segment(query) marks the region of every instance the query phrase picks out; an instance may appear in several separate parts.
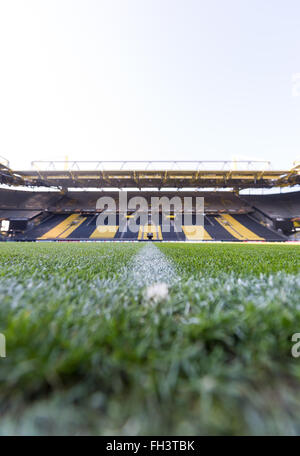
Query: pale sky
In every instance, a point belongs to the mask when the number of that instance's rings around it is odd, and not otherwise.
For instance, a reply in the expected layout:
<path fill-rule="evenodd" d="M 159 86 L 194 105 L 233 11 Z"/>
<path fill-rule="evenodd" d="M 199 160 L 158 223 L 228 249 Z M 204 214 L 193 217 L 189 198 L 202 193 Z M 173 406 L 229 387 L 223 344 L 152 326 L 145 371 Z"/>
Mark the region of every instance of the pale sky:
<path fill-rule="evenodd" d="M 71 160 L 230 160 L 234 158 L 271 160 L 274 168 L 290 168 L 294 160 L 300 160 L 300 0 L 294 0 L 27 0 L 0 0 L 0 156 L 8 158 L 14 168 L 28 168 L 31 160 L 63 159 L 67 156 Z"/>

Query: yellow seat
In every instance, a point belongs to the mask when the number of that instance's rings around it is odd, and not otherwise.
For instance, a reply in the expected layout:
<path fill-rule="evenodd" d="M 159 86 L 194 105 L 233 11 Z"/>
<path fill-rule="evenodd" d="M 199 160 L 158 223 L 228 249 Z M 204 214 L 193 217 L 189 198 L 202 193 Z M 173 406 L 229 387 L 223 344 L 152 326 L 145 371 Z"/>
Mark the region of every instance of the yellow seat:
<path fill-rule="evenodd" d="M 187 225 L 189 226 L 182 226 L 182 228 L 187 240 L 212 240 L 212 238 L 209 234 L 204 228 L 203 226 Z"/>
<path fill-rule="evenodd" d="M 87 219 L 79 214 L 72 214 L 65 219 L 38 239 L 47 239 L 66 238 Z"/>
<path fill-rule="evenodd" d="M 148 233 L 152 233 L 153 235 L 153 240 L 161 240 L 163 239 L 161 229 L 162 228 L 158 225 L 146 225 L 142 226 L 142 224 L 139 229 L 138 238 L 138 240 L 148 240 L 148 236 L 147 238 Z"/>

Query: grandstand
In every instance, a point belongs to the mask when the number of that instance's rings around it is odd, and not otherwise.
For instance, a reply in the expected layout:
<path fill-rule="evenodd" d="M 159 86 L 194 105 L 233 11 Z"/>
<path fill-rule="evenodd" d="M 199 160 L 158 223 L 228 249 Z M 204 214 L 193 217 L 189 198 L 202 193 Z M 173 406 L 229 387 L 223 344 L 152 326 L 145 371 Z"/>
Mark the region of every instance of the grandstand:
<path fill-rule="evenodd" d="M 101 163 L 101 169 L 79 169 L 81 162 L 72 162 L 65 170 L 55 170 L 55 162 L 48 163 L 45 170 L 41 170 L 39 162 L 38 170 L 30 171 L 13 171 L 7 162 L 0 168 L 0 177 L 2 184 L 8 184 L 14 188 L 0 188 L 0 208 L 1 240 L 36 241 L 52 240 L 95 241 L 108 240 L 173 241 L 285 241 L 297 231 L 300 218 L 300 192 L 268 195 L 240 195 L 239 190 L 247 188 L 269 188 L 293 186 L 300 184 L 300 170 L 299 165 L 288 171 L 274 171 L 258 168 L 261 163 L 247 163 L 247 169 L 236 169 L 238 165 L 227 162 L 214 162 L 215 170 L 204 170 L 205 162 L 190 163 L 184 162 L 188 169 L 178 169 L 182 162 L 172 162 L 173 170 L 169 163 L 153 169 L 153 162 L 142 162 L 134 165 L 130 162 L 115 163 L 110 161 L 110 169 L 104 169 L 105 162 L 96 162 L 97 168 Z M 117 204 L 115 223 L 102 227 L 101 231 L 96 226 L 98 216 L 102 210 L 97 209 L 97 201 L 102 196 L 110 196 L 117 202 L 119 193 L 115 188 L 128 188 L 128 199 L 137 196 L 143 196 L 151 207 L 151 198 L 165 196 L 169 198 L 180 197 L 181 201 L 186 197 L 204 197 L 204 226 L 195 226 L 195 208 L 193 207 L 193 228 L 185 226 L 183 217 L 180 223 L 181 231 L 176 230 L 176 220 L 183 214 L 171 212 L 167 215 L 160 210 L 159 219 L 154 223 L 149 212 L 147 216 L 148 223 L 142 223 L 137 217 L 138 231 L 120 230 L 120 223 L 128 224 L 134 211 L 121 212 Z M 40 186 L 51 187 L 51 191 L 36 190 Z M 202 190 L 214 186 L 214 191 Z M 84 162 L 85 166 L 91 166 L 90 162 Z M 240 163 L 240 168 L 245 167 L 245 163 Z M 256 164 L 257 168 L 253 170 L 249 169 Z M 32 186 L 34 190 L 23 189 Z M 32 163 L 37 169 L 37 162 Z M 154 186 L 159 190 L 151 190 Z"/>

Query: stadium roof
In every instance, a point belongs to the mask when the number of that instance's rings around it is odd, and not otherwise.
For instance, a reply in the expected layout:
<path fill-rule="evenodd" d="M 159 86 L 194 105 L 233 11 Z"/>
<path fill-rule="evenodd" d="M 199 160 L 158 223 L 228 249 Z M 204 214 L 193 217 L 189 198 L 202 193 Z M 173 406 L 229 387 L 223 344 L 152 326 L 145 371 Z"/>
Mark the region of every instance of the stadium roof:
<path fill-rule="evenodd" d="M 209 161 L 182 161 L 160 162 L 148 161 L 135 162 L 125 161 L 119 162 L 111 161 L 85 162 L 81 161 L 63 162 L 58 161 L 38 162 L 32 162 L 32 169 L 28 171 L 24 170 L 14 171 L 9 167 L 9 163 L 2 160 L 0 164 L 0 183 L 17 186 L 71 188 L 190 188 L 232 188 L 237 189 L 282 187 L 300 185 L 300 164 L 295 165 L 291 170 L 271 170 L 269 162 L 261 161 Z"/>

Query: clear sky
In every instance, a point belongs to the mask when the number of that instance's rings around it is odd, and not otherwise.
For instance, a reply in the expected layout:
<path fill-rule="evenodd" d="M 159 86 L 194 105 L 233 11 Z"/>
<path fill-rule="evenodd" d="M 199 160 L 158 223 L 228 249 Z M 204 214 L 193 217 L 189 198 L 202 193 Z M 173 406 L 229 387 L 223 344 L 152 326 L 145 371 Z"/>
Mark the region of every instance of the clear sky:
<path fill-rule="evenodd" d="M 28 166 L 31 160 L 56 159 L 101 160 L 182 159 L 186 160 L 259 159 L 272 160 L 274 168 L 289 168 L 294 160 L 300 160 L 300 0 L 23 0 L 0 0 L 0 155 L 9 159 L 15 168 Z"/>

